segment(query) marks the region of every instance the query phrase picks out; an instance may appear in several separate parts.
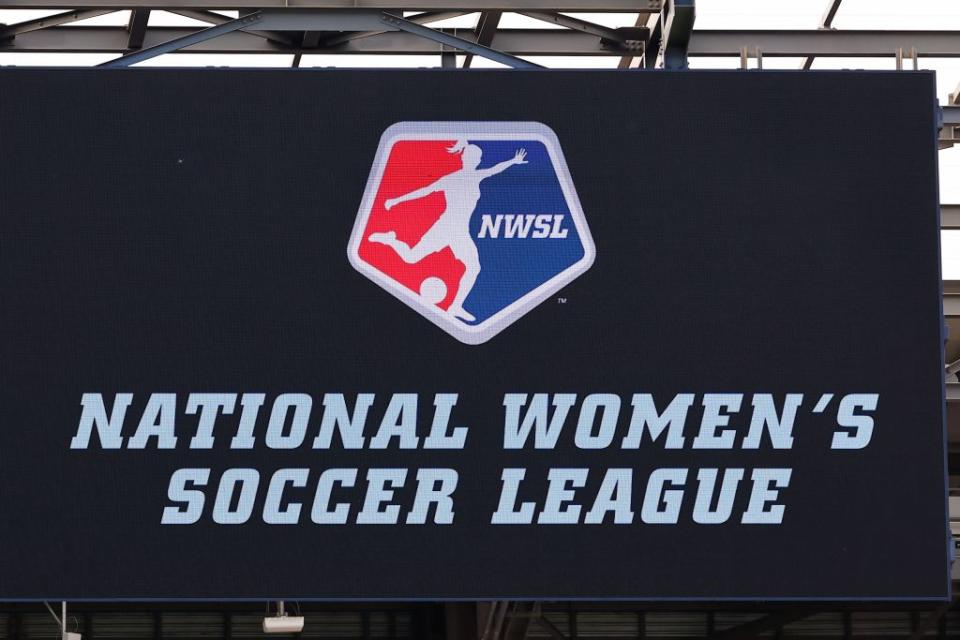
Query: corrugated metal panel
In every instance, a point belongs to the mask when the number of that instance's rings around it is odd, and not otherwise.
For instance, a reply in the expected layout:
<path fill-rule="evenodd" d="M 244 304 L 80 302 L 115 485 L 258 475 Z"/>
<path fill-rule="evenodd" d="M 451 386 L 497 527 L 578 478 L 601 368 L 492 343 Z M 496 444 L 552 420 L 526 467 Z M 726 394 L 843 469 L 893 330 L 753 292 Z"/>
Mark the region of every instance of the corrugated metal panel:
<path fill-rule="evenodd" d="M 733 628 L 759 619 L 765 617 L 765 614 L 730 612 L 719 612 L 714 615 L 714 627 L 715 631 L 721 631 Z M 767 632 L 759 635 L 759 637 L 768 637 L 773 635 L 773 632 Z"/>
<path fill-rule="evenodd" d="M 647 638 L 701 638 L 706 636 L 708 618 L 706 612 L 686 611 L 679 612 L 603 611 L 576 611 L 577 635 L 581 639 L 638 638 L 641 634 L 641 616 L 645 618 Z M 304 631 L 299 637 L 332 640 L 361 640 L 365 626 L 371 638 L 415 638 L 414 615 L 408 611 L 361 611 L 308 611 Z M 86 620 L 90 623 L 92 634 L 81 628 L 85 638 L 147 640 L 153 637 L 155 613 L 130 611 L 126 612 L 100 612 L 71 615 L 71 630 Z M 214 612 L 165 612 L 160 615 L 162 637 L 183 640 L 219 639 L 223 637 L 225 614 Z M 877 611 L 851 613 L 852 633 L 857 638 L 907 637 L 911 632 L 914 619 L 909 611 Z M 786 637 L 843 638 L 843 614 L 838 611 L 812 615 L 789 624 L 783 629 Z M 59 629 L 48 612 L 30 611 L 18 614 L 19 639 L 23 640 L 59 638 Z M 263 612 L 230 615 L 233 638 L 264 638 L 261 627 Z M 716 612 L 714 616 L 714 630 L 722 631 L 754 621 L 768 615 L 760 613 Z M 570 637 L 569 611 L 565 607 L 543 613 L 565 636 Z M 960 638 L 960 611 L 949 611 L 944 618 L 948 638 Z M 10 613 L 0 613 L 0 640 L 9 640 Z M 528 637 L 532 639 L 550 638 L 550 633 L 535 623 L 530 626 Z M 939 632 L 938 625 L 926 635 L 935 638 Z M 772 637 L 772 630 L 760 637 Z M 364 625 L 365 614 L 369 621 Z"/>
<path fill-rule="evenodd" d="M 640 619 L 638 614 L 629 612 L 582 612 L 577 614 L 577 623 L 578 637 L 619 638 L 635 638 L 640 636 Z"/>
<path fill-rule="evenodd" d="M 217 613 L 162 613 L 161 618 L 161 631 L 163 638 L 182 638 L 186 639 L 223 638 L 224 622 L 224 617 Z"/>
<path fill-rule="evenodd" d="M 264 635 L 262 629 L 262 622 L 265 612 L 260 614 L 235 614 L 230 617 L 230 621 L 233 638 L 262 638 Z"/>
<path fill-rule="evenodd" d="M 651 612 L 646 614 L 646 637 L 706 637 L 707 631 L 707 614 L 695 612 Z"/>
<path fill-rule="evenodd" d="M 791 635 L 816 637 L 814 636 L 843 637 L 843 617 L 842 613 L 823 613 L 821 614 L 816 614 L 789 624 L 784 627 L 784 631 Z"/>
<path fill-rule="evenodd" d="M 303 632 L 300 637 L 308 638 L 336 638 L 351 639 L 363 637 L 362 616 L 361 612 L 318 612 L 305 615 L 305 624 Z"/>
<path fill-rule="evenodd" d="M 36 638 L 60 638 L 61 632 L 53 618 L 47 611 L 42 613 L 26 613 L 21 615 L 20 626 L 21 637 L 29 639 Z"/>
<path fill-rule="evenodd" d="M 90 623 L 94 638 L 128 638 L 132 639 L 145 638 L 152 638 L 154 629 L 154 615 L 147 613 L 130 612 L 132 613 L 97 613 L 90 616 Z"/>
<path fill-rule="evenodd" d="M 854 636 L 882 636 L 909 635 L 912 629 L 911 616 L 905 612 L 857 612 L 852 614 L 852 632 Z"/>

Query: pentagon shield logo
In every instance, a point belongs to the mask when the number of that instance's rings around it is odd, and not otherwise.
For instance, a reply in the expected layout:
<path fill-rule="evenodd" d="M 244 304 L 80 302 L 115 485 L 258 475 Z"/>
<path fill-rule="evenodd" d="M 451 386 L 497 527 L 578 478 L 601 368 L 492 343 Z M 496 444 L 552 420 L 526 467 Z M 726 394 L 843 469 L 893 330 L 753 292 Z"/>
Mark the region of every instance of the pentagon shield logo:
<path fill-rule="evenodd" d="M 588 269 L 596 256 L 593 241 L 555 132 L 536 122 L 402 122 L 387 128 L 381 139 L 347 251 L 351 263 L 356 269 L 461 342 L 474 345 L 486 342 Z"/>

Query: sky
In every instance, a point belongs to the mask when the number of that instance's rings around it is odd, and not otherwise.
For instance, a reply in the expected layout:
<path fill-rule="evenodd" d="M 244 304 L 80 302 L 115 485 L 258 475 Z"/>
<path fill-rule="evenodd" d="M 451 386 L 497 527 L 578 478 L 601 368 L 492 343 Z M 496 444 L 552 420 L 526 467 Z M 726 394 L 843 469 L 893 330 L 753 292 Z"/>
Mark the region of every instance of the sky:
<path fill-rule="evenodd" d="M 817 29 L 828 0 L 697 0 L 696 29 Z M 960 0 L 843 0 L 833 24 L 836 29 L 960 30 Z M 231 55 L 178 54 L 161 56 L 141 64 L 152 66 L 195 66 L 290 67 L 293 57 L 288 55 Z M 305 55 L 300 64 L 304 67 L 417 67 L 440 66 L 439 58 L 419 56 L 361 56 Z M 20 54 L 0 53 L 0 65 L 19 65 L 91 66 L 110 59 L 112 55 L 86 54 Z M 960 146 L 939 152 L 940 196 L 943 203 L 960 204 Z M 923 58 L 921 51 L 920 67 L 936 71 L 939 99 L 945 103 L 949 93 L 960 91 L 960 59 Z M 888 58 L 822 58 L 815 60 L 813 69 L 894 69 L 895 63 L 892 55 Z M 556 68 L 608 68 L 617 66 L 618 57 L 578 57 L 564 58 L 530 57 L 533 62 Z M 960 231 L 942 232 L 943 273 L 945 278 L 960 280 Z M 576 14 L 587 20 L 613 27 L 634 25 L 636 14 L 604 14 Z M 150 26 L 200 26 L 204 23 L 161 11 L 152 11 Z M 0 22 L 9 24 L 41 17 L 59 11 L 19 10 L 0 10 Z M 739 66 L 738 58 L 691 58 L 691 68 L 735 68 Z M 547 24 L 514 14 L 506 14 L 501 22 L 501 28 L 550 28 Z M 125 11 L 97 17 L 74 24 L 102 25 L 126 25 L 130 14 Z M 792 58 L 765 58 L 764 69 L 798 68 L 803 60 Z M 430 26 L 472 28 L 477 22 L 477 13 Z M 501 65 L 475 57 L 474 67 L 496 67 Z"/>

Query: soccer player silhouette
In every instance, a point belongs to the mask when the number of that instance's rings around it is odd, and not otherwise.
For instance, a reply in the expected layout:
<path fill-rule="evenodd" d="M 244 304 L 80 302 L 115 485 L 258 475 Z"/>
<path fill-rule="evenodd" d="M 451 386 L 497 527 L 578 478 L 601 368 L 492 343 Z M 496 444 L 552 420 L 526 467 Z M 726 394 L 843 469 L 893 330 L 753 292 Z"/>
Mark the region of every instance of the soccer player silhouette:
<path fill-rule="evenodd" d="M 470 220 L 480 197 L 480 181 L 498 174 L 514 165 L 527 164 L 525 148 L 517 150 L 514 157 L 487 168 L 478 170 L 483 151 L 477 146 L 460 141 L 446 151 L 461 154 L 462 168 L 441 178 L 429 185 L 398 197 L 386 200 L 384 205 L 387 212 L 400 203 L 422 198 L 436 192 L 443 192 L 447 208 L 413 247 L 399 240 L 394 231 L 374 233 L 369 236 L 369 241 L 386 245 L 392 248 L 405 263 L 414 264 L 431 254 L 449 247 L 454 255 L 466 267 L 455 296 L 446 312 L 454 317 L 469 322 L 475 321 L 475 317 L 463 308 L 463 304 L 472 289 L 481 270 L 478 251 L 470 232 Z"/>

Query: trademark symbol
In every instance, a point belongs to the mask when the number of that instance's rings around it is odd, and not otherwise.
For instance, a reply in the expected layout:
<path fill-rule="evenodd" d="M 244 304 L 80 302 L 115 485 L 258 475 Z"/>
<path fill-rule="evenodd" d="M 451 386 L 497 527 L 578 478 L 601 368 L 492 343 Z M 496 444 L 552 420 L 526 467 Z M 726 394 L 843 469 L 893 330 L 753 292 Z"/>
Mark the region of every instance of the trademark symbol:
<path fill-rule="evenodd" d="M 557 299 L 557 303 L 560 304 L 566 304 L 567 302 L 567 298 L 563 297 L 558 297 Z"/>

